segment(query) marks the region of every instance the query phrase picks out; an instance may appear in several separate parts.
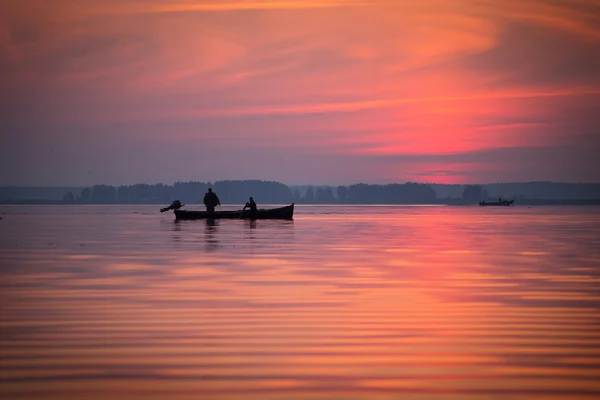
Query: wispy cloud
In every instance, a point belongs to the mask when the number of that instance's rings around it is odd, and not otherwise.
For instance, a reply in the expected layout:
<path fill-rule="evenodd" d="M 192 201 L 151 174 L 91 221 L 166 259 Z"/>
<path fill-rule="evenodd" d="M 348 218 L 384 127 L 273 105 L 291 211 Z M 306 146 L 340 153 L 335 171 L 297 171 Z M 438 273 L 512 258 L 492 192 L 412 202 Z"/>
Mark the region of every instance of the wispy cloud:
<path fill-rule="evenodd" d="M 224 0 L 220 1 L 208 0 L 173 0 L 130 0 L 125 2 L 118 0 L 108 0 L 101 2 L 96 2 L 92 5 L 88 2 L 67 4 L 71 9 L 75 9 L 81 15 L 127 15 L 183 13 L 192 13 L 203 12 L 207 13 L 218 12 L 228 12 L 262 10 L 293 10 L 350 7 L 363 7 L 373 5 L 377 1 L 361 0 L 244 0 Z"/>

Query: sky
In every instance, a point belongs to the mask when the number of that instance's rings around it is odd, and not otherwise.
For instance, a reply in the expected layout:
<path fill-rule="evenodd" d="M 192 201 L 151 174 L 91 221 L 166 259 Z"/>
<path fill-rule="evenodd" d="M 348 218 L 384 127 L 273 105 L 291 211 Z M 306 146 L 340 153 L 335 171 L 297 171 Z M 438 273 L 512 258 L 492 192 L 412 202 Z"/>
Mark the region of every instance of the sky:
<path fill-rule="evenodd" d="M 401 183 L 405 182 L 470 183 L 533 181 L 600 182 L 600 0 L 261 0 L 0 0 L 0 185 L 38 185 L 49 186 L 261 179 L 293 184 Z"/>

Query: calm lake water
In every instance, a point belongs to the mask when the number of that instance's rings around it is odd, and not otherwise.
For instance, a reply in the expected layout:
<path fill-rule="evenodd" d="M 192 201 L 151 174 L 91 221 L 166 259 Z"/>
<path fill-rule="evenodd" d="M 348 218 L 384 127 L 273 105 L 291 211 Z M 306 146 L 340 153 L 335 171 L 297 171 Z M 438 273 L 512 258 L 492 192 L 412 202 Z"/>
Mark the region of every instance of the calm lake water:
<path fill-rule="evenodd" d="M 519 399 L 587 399 L 600 398 L 600 207 L 514 207 L 508 208 L 385 206 L 297 206 L 294 221 L 190 221 L 175 223 L 172 213 L 158 214 L 158 206 L 1 206 L 0 217 L 0 399 Z"/>

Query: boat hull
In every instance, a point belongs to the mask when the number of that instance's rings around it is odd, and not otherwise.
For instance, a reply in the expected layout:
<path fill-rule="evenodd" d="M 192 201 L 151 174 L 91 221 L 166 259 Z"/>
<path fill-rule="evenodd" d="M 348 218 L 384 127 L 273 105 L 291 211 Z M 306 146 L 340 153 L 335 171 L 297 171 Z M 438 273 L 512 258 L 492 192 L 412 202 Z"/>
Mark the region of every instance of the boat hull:
<path fill-rule="evenodd" d="M 292 205 L 271 209 L 260 209 L 253 213 L 249 210 L 225 211 L 217 211 L 210 213 L 206 211 L 198 211 L 174 210 L 176 220 L 189 220 L 212 219 L 285 219 L 289 220 L 293 219 L 294 204 L 290 204 Z"/>
<path fill-rule="evenodd" d="M 510 206 L 513 204 L 514 200 L 509 200 L 511 201 L 493 202 L 488 202 L 490 203 L 483 202 L 479 202 L 479 205 L 482 206 Z"/>

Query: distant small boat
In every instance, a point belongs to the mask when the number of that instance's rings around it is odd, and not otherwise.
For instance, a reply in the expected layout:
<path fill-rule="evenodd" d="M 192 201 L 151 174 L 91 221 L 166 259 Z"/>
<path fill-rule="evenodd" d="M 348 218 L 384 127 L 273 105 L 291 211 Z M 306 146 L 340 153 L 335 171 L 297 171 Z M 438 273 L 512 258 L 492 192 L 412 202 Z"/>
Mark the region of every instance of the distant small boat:
<path fill-rule="evenodd" d="M 487 202 L 483 201 L 478 203 L 480 207 L 481 206 L 511 206 L 514 202 L 514 200 L 500 200 L 502 201 L 492 202 Z"/>
<path fill-rule="evenodd" d="M 289 220 L 293 219 L 294 203 L 290 205 L 271 209 L 260 209 L 253 213 L 249 210 L 225 211 L 215 211 L 211 213 L 204 211 L 173 210 L 177 221 L 178 220 L 188 220 L 211 219 L 285 219 Z"/>

